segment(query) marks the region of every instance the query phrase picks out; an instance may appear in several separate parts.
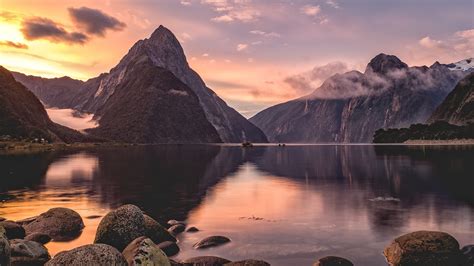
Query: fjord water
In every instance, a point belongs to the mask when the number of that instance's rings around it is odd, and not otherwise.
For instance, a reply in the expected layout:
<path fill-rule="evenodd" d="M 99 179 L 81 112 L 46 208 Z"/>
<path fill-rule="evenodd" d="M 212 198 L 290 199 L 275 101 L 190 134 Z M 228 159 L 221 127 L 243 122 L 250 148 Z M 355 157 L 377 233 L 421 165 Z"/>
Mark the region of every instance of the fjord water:
<path fill-rule="evenodd" d="M 348 258 L 358 265 L 384 265 L 383 248 L 396 236 L 416 230 L 439 230 L 449 232 L 463 245 L 474 243 L 474 146 L 382 146 L 360 145 L 319 145 L 257 146 L 252 148 L 224 145 L 158 145 L 112 148 L 99 148 L 77 151 L 55 151 L 30 154 L 0 154 L 0 174 L 2 181 L 0 188 L 0 216 L 14 220 L 34 216 L 53 207 L 69 207 L 79 212 L 87 225 L 79 238 L 70 242 L 54 242 L 47 245 L 52 254 L 93 242 L 96 228 L 101 219 L 95 215 L 104 215 L 111 209 L 127 203 L 135 204 L 164 225 L 168 219 L 184 220 L 202 230 L 196 233 L 183 233 L 178 237 L 181 250 L 176 259 L 205 255 L 217 255 L 233 260 L 248 258 L 263 259 L 275 265 L 310 265 L 317 258 L 328 255 L 336 255 Z M 200 251 L 192 250 L 192 244 L 204 237 L 215 234 L 227 236 L 233 241 L 221 247 Z"/>

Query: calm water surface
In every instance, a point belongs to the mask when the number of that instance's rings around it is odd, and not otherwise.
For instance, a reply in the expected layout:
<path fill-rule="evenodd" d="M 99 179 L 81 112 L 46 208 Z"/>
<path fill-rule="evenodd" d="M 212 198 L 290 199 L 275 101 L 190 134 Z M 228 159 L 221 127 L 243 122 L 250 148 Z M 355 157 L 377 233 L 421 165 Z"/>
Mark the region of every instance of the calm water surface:
<path fill-rule="evenodd" d="M 105 148 L 77 151 L 0 155 L 0 216 L 14 220 L 34 216 L 50 208 L 60 206 L 72 208 L 79 212 L 84 219 L 86 227 L 79 238 L 70 242 L 54 242 L 47 245 L 52 254 L 93 242 L 96 228 L 101 219 L 86 218 L 93 215 L 105 215 L 109 210 L 126 203 L 136 204 L 151 216 L 164 224 L 170 219 L 186 220 L 189 224 L 202 229 L 197 234 L 184 233 L 179 236 L 181 251 L 176 259 L 205 255 L 217 255 L 233 260 L 248 258 L 264 259 L 275 265 L 310 265 L 317 258 L 328 255 L 337 255 L 349 258 L 357 265 L 386 265 L 381 251 L 395 236 L 416 230 L 442 230 L 450 233 L 458 239 L 461 245 L 474 244 L 474 147 L 432 146 L 359 146 L 307 145 L 281 147 L 263 146 L 246 149 L 235 146 L 179 146 L 166 145 L 117 148 Z M 232 239 L 231 243 L 217 248 L 200 251 L 192 250 L 192 244 L 204 237 L 216 234 L 225 235 Z"/>

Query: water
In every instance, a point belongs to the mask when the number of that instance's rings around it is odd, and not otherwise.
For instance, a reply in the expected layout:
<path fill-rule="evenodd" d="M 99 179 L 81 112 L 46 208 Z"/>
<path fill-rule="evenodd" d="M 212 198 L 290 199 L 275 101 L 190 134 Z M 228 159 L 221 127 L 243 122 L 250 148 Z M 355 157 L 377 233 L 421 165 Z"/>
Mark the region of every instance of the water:
<path fill-rule="evenodd" d="M 79 238 L 70 242 L 54 242 L 47 245 L 52 254 L 94 241 L 95 230 L 101 219 L 85 218 L 94 215 L 105 215 L 109 210 L 126 203 L 135 204 L 164 225 L 168 219 L 184 220 L 202 230 L 197 233 L 184 233 L 179 236 L 181 251 L 175 259 L 204 255 L 217 255 L 233 260 L 248 258 L 263 259 L 275 265 L 311 265 L 317 257 L 336 255 L 348 258 L 358 265 L 385 265 L 382 249 L 396 236 L 416 230 L 440 230 L 448 232 L 457 238 L 461 245 L 474 244 L 474 147 L 435 146 L 299 145 L 282 147 L 262 146 L 244 149 L 237 146 L 192 145 L 188 146 L 163 145 L 108 148 L 29 154 L 0 154 L 0 175 L 2 182 L 0 189 L 0 216 L 15 220 L 36 215 L 50 208 L 60 206 L 74 208 L 84 219 L 86 228 Z M 231 243 L 220 247 L 201 251 L 193 250 L 191 245 L 202 238 L 214 234 L 225 235 L 232 239 Z"/>

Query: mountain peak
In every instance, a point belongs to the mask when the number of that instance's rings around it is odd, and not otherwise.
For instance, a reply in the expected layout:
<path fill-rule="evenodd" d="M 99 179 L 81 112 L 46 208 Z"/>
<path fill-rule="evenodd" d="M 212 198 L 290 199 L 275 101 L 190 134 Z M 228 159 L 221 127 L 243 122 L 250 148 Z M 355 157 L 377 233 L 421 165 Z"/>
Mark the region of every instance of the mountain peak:
<path fill-rule="evenodd" d="M 367 66 L 365 73 L 366 72 L 370 71 L 372 72 L 381 74 L 385 74 L 390 71 L 393 70 L 400 69 L 404 69 L 408 68 L 408 65 L 403 62 L 397 57 L 393 55 L 389 55 L 382 53 L 372 59 Z"/>

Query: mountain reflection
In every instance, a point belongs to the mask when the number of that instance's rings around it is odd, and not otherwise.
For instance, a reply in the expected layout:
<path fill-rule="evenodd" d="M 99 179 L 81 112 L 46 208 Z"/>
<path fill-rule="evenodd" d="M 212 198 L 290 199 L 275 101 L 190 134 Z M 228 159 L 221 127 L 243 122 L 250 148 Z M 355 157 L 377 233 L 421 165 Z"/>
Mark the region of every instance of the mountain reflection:
<path fill-rule="evenodd" d="M 380 254 L 384 245 L 394 237 L 408 231 L 426 229 L 450 231 L 463 245 L 474 240 L 474 197 L 472 193 L 474 165 L 471 147 L 359 146 L 330 145 L 320 146 L 261 146 L 245 149 L 238 146 L 198 145 L 161 145 L 118 148 L 99 148 L 76 151 L 59 151 L 31 154 L 0 154 L 0 175 L 2 179 L 0 215 L 12 219 L 25 218 L 52 207 L 62 206 L 74 208 L 84 217 L 97 214 L 103 215 L 110 209 L 126 203 L 135 204 L 163 224 L 169 219 L 186 220 L 205 230 L 196 234 L 179 236 L 183 246 L 179 258 L 203 254 L 191 249 L 192 243 L 205 234 L 218 233 L 228 235 L 234 240 L 232 245 L 213 250 L 213 252 L 231 259 L 251 256 L 259 256 L 277 265 L 284 265 L 290 257 L 292 263 L 310 264 L 314 257 L 327 254 L 345 255 L 360 264 L 384 263 Z M 93 241 L 98 220 L 85 219 L 86 229 L 79 239 L 67 244 L 50 243 L 49 248 L 54 252 Z M 361 248 L 359 243 L 368 243 Z"/>

